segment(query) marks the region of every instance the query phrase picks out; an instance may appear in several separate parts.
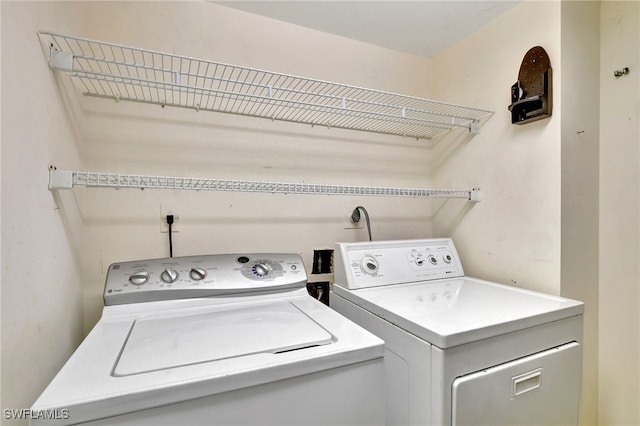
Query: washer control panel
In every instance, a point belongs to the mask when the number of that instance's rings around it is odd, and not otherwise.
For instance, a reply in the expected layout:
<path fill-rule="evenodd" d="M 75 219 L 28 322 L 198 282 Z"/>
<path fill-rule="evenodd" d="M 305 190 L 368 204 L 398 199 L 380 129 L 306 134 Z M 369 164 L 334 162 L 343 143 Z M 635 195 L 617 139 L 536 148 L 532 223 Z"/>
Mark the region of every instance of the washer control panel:
<path fill-rule="evenodd" d="M 350 243 L 338 243 L 336 249 L 335 272 L 335 283 L 351 289 L 438 279 L 464 276 L 464 272 L 453 243 L 452 239 L 424 239 L 422 240 L 408 240 Z"/>
<path fill-rule="evenodd" d="M 151 301 L 223 295 L 306 287 L 307 277 L 301 257 L 297 254 L 257 254 L 223 254 L 156 259 L 115 263 L 110 266 L 107 275 L 104 293 L 104 301 L 106 305 L 146 302 Z"/>

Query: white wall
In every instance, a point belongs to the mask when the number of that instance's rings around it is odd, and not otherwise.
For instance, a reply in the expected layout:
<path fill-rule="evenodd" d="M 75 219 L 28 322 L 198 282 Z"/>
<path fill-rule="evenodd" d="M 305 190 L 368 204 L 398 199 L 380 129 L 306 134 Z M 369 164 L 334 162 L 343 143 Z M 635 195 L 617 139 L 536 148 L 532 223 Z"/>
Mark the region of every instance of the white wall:
<path fill-rule="evenodd" d="M 80 161 L 74 133 L 53 77 L 47 66 L 37 35 L 39 28 L 58 27 L 70 30 L 83 22 L 81 13 L 70 3 L 55 5 L 48 3 L 2 2 L 2 154 L 1 158 L 2 182 L 2 364 L 1 368 L 2 408 L 28 408 L 81 341 L 83 335 L 79 253 L 82 245 L 81 224 L 77 201 L 72 193 L 55 195 L 47 189 L 49 163 L 59 163 L 78 168 Z"/>
<path fill-rule="evenodd" d="M 481 134 L 470 140 L 442 140 L 434 147 L 433 186 L 451 185 L 460 187 L 477 186 L 482 189 L 482 201 L 461 211 L 446 202 L 434 206 L 433 236 L 452 236 L 464 261 L 465 271 L 470 275 L 554 294 L 560 293 L 560 161 L 561 85 L 562 73 L 560 67 L 560 2 L 523 2 L 471 36 L 434 58 L 434 95 L 438 100 L 481 106 L 496 112 L 481 130 Z M 510 103 L 510 87 L 517 79 L 521 62 L 526 52 L 536 45 L 543 46 L 550 58 L 553 74 L 554 110 L 551 118 L 520 126 L 511 124 L 511 116 L 507 108 Z"/>
<path fill-rule="evenodd" d="M 640 391 L 637 383 L 640 378 L 640 270 L 640 149 L 638 145 L 640 140 L 640 2 L 603 1 L 601 12 L 601 48 L 600 87 L 601 91 L 600 162 L 600 203 L 599 326 L 599 423 L 603 425 L 640 425 Z M 630 75 L 614 78 L 613 72 L 627 66 L 630 70 Z"/>

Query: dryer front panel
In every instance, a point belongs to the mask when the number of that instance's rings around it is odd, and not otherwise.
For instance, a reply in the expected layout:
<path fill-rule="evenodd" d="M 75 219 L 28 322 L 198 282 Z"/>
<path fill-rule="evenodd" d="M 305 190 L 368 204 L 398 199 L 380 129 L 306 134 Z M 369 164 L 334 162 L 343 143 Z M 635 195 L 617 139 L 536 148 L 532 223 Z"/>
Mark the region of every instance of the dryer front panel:
<path fill-rule="evenodd" d="M 472 426 L 514 426 L 518 425 L 545 426 L 555 425 L 559 426 L 578 425 L 578 419 L 581 383 L 581 347 L 577 342 L 574 342 L 504 364 L 457 378 L 452 384 L 452 425 L 457 426 L 467 425 Z"/>

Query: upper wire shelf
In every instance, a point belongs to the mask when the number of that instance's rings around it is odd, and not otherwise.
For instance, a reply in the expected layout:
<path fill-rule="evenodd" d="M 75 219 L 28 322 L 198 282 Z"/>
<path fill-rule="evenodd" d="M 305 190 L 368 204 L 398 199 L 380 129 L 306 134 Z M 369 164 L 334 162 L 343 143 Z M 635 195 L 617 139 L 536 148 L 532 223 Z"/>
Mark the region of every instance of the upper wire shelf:
<path fill-rule="evenodd" d="M 161 105 L 253 116 L 277 120 L 403 136 L 419 139 L 432 139 L 456 128 L 465 128 L 474 133 L 479 133 L 480 121 L 491 116 L 493 112 L 398 94 L 227 64 L 82 38 L 41 31 L 38 36 L 50 46 L 50 65 L 51 69 L 71 72 L 80 84 L 85 95 Z"/>

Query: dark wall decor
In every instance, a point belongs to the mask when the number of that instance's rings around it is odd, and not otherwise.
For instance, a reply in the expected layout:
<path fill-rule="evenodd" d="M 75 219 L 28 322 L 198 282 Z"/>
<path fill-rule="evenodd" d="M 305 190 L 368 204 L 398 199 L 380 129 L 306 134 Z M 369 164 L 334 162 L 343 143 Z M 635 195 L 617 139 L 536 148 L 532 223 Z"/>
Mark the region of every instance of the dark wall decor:
<path fill-rule="evenodd" d="M 528 51 L 525 55 L 520 68 L 518 76 L 518 80 L 511 88 L 511 105 L 507 108 L 511 111 L 513 124 L 525 124 L 534 121 L 550 117 L 552 114 L 552 70 L 549 57 L 544 49 L 539 46 L 535 46 Z"/>

